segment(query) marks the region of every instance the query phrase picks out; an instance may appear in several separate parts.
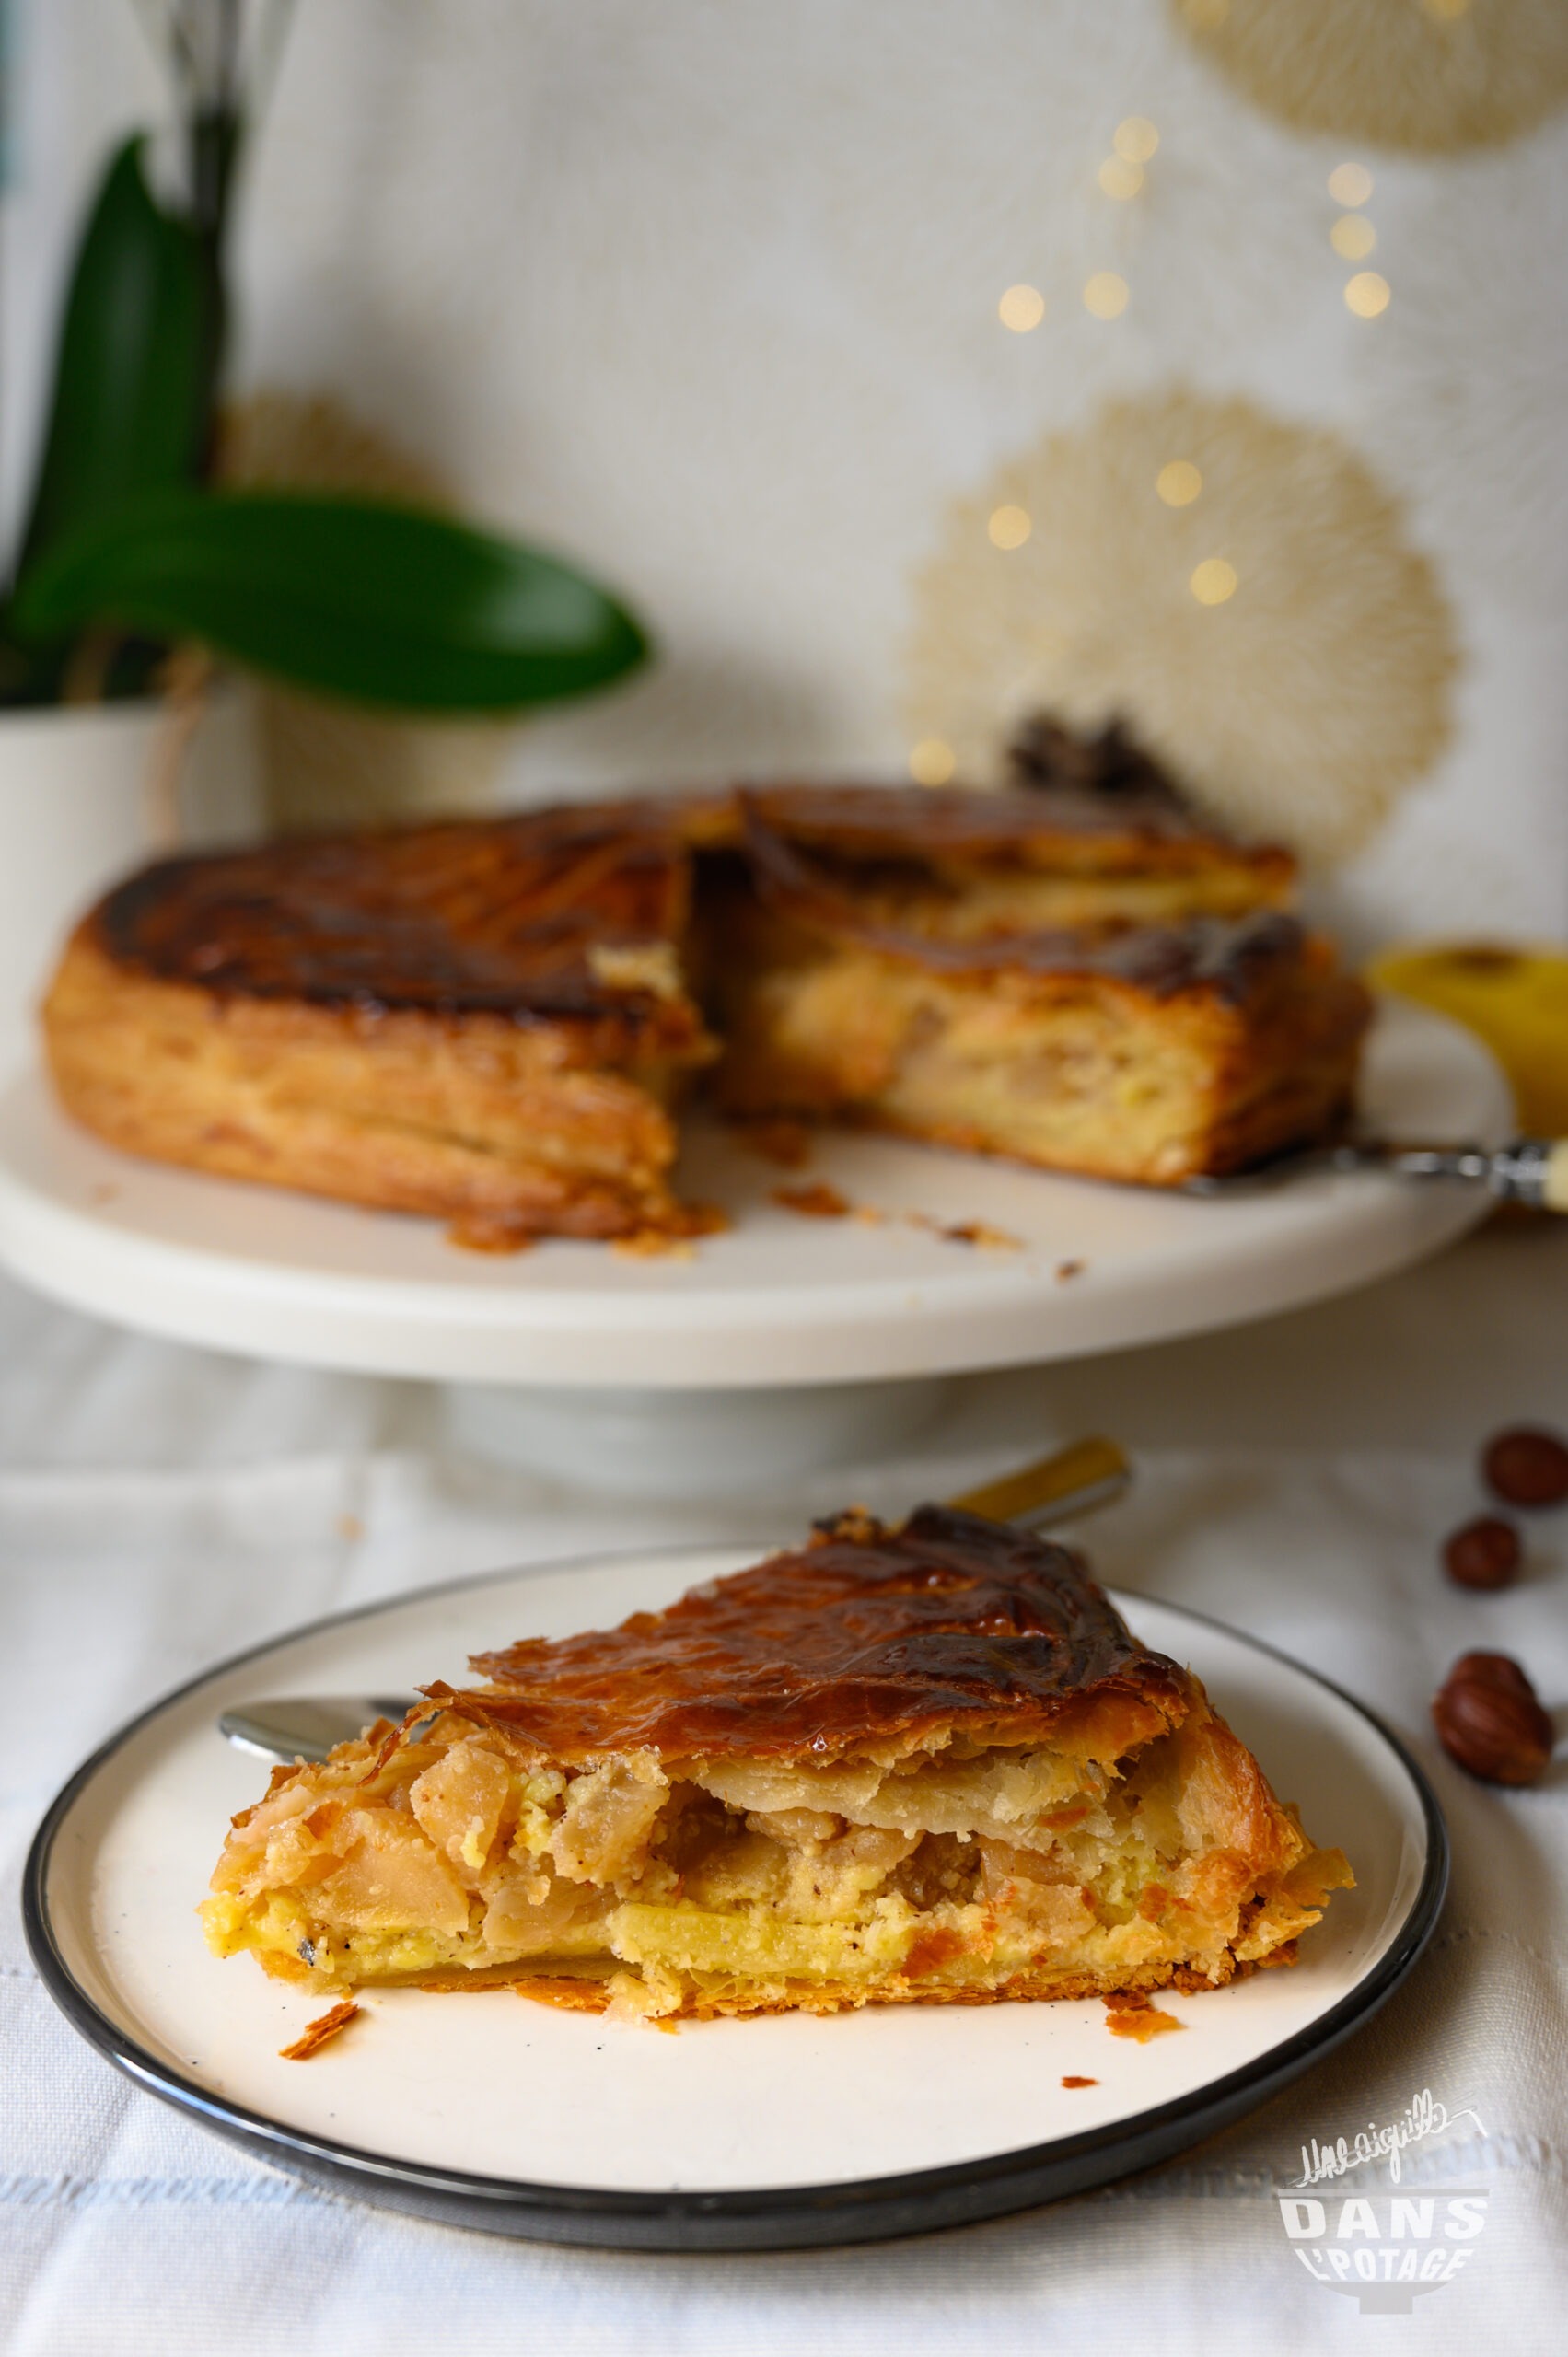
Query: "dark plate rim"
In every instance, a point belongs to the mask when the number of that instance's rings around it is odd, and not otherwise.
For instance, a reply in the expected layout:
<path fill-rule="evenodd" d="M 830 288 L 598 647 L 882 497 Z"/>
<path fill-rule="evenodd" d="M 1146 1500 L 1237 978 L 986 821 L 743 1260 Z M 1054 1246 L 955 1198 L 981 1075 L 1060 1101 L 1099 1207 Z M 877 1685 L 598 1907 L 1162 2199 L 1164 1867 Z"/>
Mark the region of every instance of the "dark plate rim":
<path fill-rule="evenodd" d="M 391 2187 L 474 2225 L 487 2208 L 553 2223 L 562 2238 L 584 2240 L 583 2225 L 598 2221 L 607 2245 L 663 2248 L 751 2247 L 735 2229 L 794 2226 L 799 2240 L 828 2242 L 955 2223 L 954 2194 L 984 2188 L 976 2217 L 1051 2198 L 1037 2189 L 1042 2178 L 1061 2179 L 1057 2191 L 1078 2190 L 1154 2164 L 1258 2106 L 1345 2039 L 1386 2002 L 1416 1962 L 1434 1930 L 1447 1891 L 1451 1859 L 1446 1823 L 1426 1774 L 1399 1736 L 1352 1693 L 1261 1638 L 1161 1596 L 1146 1599 L 1271 1656 L 1350 1706 L 1394 1754 L 1418 1797 L 1426 1841 L 1426 1864 L 1402 1924 L 1376 1965 L 1326 2014 L 1238 2070 L 1209 2083 L 1197 2097 L 1180 2097 L 1124 2120 L 1039 2144 L 922 2170 L 807 2186 L 659 2192 L 533 2183 L 404 2162 L 334 2139 L 310 2136 L 214 2094 L 138 2045 L 102 2011 L 74 1977 L 55 1937 L 46 1887 L 55 1841 L 78 1798 L 113 1755 L 158 1716 L 199 1689 L 277 1649 L 405 1605 L 525 1578 L 726 1549 L 726 1541 L 693 1541 L 560 1558 L 424 1585 L 285 1630 L 194 1675 L 125 1722 L 77 1767 L 49 1805 L 30 1845 L 22 1879 L 22 1915 L 27 1945 L 47 1992 L 79 2036 L 135 2084 L 251 2152 L 372 2198 Z M 721 2247 L 701 2230 L 729 2226 Z M 1009 2206 L 1005 2189 L 1016 2183 L 1019 2198 Z"/>

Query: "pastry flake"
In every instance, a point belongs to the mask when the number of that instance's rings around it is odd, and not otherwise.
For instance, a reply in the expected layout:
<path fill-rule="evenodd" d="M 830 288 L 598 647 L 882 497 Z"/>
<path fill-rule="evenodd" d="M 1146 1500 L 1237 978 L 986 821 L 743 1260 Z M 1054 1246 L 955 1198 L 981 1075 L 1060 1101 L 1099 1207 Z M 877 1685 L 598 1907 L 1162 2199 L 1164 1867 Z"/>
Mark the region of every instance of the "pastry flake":
<path fill-rule="evenodd" d="M 473 1686 L 432 1685 L 404 1724 L 341 1747 L 324 1763 L 276 1770 L 265 1798 L 234 1820 L 203 1912 L 216 1954 L 253 1953 L 269 1973 L 331 1993 L 384 1982 L 448 1989 L 506 1984 L 544 2001 L 647 2018 L 1092 1995 L 1217 1987 L 1259 1965 L 1288 1963 L 1332 1890 L 1353 1879 L 1341 1852 L 1317 1849 L 1189 1672 L 1135 1640 L 1075 1554 L 1043 1539 L 955 1509 L 925 1505 L 896 1530 L 856 1510 L 788 1551 L 604 1632 L 523 1643 L 475 1659 Z"/>
<path fill-rule="evenodd" d="M 344 1999 L 336 2003 L 326 2013 L 308 2023 L 303 2034 L 289 2045 L 279 2050 L 280 2059 L 297 2061 L 310 2059 L 359 2016 L 362 2009 L 353 1999 Z"/>

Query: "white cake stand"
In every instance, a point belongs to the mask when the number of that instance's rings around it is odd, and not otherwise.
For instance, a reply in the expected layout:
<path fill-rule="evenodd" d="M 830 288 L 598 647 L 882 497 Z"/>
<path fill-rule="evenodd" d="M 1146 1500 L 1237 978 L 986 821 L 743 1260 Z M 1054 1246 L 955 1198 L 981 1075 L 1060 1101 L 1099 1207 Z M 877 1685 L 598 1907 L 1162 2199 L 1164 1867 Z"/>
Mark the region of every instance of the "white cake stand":
<path fill-rule="evenodd" d="M 736 1485 L 797 1466 L 872 1455 L 908 1436 L 936 1404 L 930 1377 L 1095 1353 L 1227 1325 L 1306 1303 L 1390 1273 L 1458 1237 L 1487 1207 L 1481 1190 L 1375 1174 L 1306 1173 L 1272 1186 L 1207 1200 L 1071 1179 L 872 1137 L 822 1135 L 807 1173 L 782 1172 L 716 1124 L 694 1123 L 680 1178 L 685 1194 L 722 1205 L 734 1225 L 679 1257 L 629 1259 L 599 1245 L 558 1241 L 499 1259 L 455 1248 L 436 1223 L 367 1212 L 137 1161 L 106 1147 L 59 1114 L 41 1074 L 27 1075 L 0 1098 L 0 1260 L 24 1280 L 77 1307 L 179 1340 L 263 1357 L 462 1385 L 457 1411 L 470 1438 L 563 1477 L 642 1492 Z M 1382 1007 L 1369 1046 L 1362 1109 L 1376 1130 L 1406 1139 L 1503 1142 L 1512 1119 L 1506 1083 L 1474 1038 L 1444 1019 L 1391 1001 Z M 823 1179 L 871 1217 L 807 1218 L 778 1204 L 775 1189 Z M 976 1223 L 1015 1244 L 954 1242 L 936 1230 Z"/>

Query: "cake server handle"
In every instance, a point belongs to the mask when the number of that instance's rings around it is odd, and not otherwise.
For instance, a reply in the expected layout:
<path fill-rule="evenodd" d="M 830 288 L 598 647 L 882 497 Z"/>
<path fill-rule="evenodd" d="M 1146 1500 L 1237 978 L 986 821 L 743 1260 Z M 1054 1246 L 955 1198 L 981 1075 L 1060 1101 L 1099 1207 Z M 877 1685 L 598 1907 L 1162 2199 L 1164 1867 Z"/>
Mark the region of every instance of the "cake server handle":
<path fill-rule="evenodd" d="M 1495 1199 L 1552 1213 L 1568 1213 L 1568 1140 L 1521 1136 L 1495 1149 L 1477 1144 L 1405 1144 L 1372 1138 L 1353 1138 L 1334 1145 L 1291 1152 L 1251 1170 L 1222 1175 L 1199 1175 L 1181 1182 L 1181 1191 L 1215 1200 L 1270 1190 L 1295 1177 L 1316 1172 L 1354 1172 L 1372 1168 L 1419 1180 L 1444 1180 L 1481 1187 Z"/>
<path fill-rule="evenodd" d="M 1109 1439 L 1090 1437 L 947 1502 L 952 1507 L 1036 1529 L 1059 1523 L 1108 1504 L 1123 1492 L 1132 1473 L 1124 1453 Z M 262 1698 L 227 1708 L 217 1717 L 217 1729 L 238 1748 L 279 1763 L 323 1759 L 337 1744 L 354 1739 L 379 1718 L 400 1723 L 420 1699 L 412 1695 L 366 1694 Z"/>
<path fill-rule="evenodd" d="M 1443 1146 L 1383 1144 L 1336 1149 L 1331 1158 L 1338 1167 L 1356 1167 L 1374 1164 L 1411 1178 L 1454 1179 L 1482 1185 L 1496 1199 L 1568 1214 L 1568 1139 L 1520 1137 L 1496 1149 L 1477 1145 Z"/>

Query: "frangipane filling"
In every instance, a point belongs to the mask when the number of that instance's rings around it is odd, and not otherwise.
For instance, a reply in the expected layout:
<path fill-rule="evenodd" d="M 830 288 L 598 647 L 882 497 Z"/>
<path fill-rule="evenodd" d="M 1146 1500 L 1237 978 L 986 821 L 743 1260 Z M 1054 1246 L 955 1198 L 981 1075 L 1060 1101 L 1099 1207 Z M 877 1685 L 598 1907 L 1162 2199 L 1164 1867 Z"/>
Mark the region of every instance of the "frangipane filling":
<path fill-rule="evenodd" d="M 816 1764 L 756 1758 L 662 1759 L 651 1751 L 620 1751 L 578 1767 L 555 1764 L 449 1710 L 402 1740 L 382 1728 L 317 1766 L 277 1771 L 266 1799 L 237 1820 L 203 1911 L 217 1953 L 254 1952 L 271 1972 L 324 1987 L 437 1979 L 440 1985 L 592 1983 L 620 2014 L 857 2003 L 1000 1991 L 1045 1996 L 1179 1980 L 1215 1986 L 1251 1964 L 1288 1960 L 1289 1945 L 1348 1874 L 1337 1852 L 1318 1852 L 1270 1794 L 1255 1761 L 1195 1690 L 1186 1720 L 1121 1761 L 1035 1745 L 984 1745 L 960 1733 Z"/>

